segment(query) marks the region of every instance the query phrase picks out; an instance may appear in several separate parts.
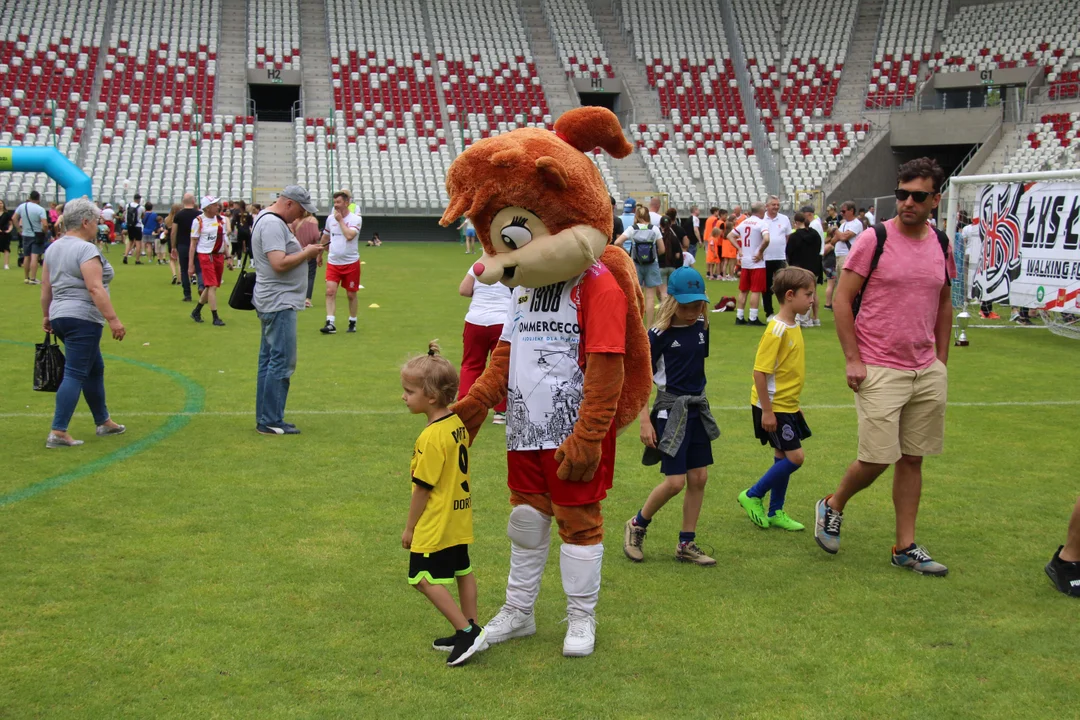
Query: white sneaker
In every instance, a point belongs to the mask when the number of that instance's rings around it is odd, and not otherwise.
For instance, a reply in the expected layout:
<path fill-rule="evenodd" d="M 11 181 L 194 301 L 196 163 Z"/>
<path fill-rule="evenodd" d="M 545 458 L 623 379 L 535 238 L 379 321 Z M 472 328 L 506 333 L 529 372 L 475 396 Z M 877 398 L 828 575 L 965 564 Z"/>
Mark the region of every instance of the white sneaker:
<path fill-rule="evenodd" d="M 490 646 L 518 637 L 526 637 L 536 633 L 535 617 L 533 613 L 525 613 L 515 608 L 504 605 L 497 614 L 484 626 L 487 633 L 486 641 Z"/>
<path fill-rule="evenodd" d="M 567 657 L 583 657 L 591 655 L 594 649 L 596 621 L 594 616 L 584 615 L 574 615 L 567 618 L 568 626 L 563 648 L 563 655 Z"/>
<path fill-rule="evenodd" d="M 495 412 L 493 418 L 492 423 L 498 425 L 506 425 L 506 420 L 505 413 Z"/>
<path fill-rule="evenodd" d="M 821 327 L 821 323 L 820 319 L 815 319 L 813 320 L 812 321 L 812 325 L 815 327 Z"/>

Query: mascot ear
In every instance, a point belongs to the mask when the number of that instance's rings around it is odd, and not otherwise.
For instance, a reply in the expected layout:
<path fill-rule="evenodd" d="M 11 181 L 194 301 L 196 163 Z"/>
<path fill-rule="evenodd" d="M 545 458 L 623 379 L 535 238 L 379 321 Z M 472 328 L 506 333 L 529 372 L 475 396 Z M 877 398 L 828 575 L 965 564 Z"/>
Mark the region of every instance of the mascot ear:
<path fill-rule="evenodd" d="M 549 156 L 542 156 L 536 160 L 535 165 L 547 185 L 559 191 L 564 190 L 568 187 L 569 181 L 568 175 L 562 166 L 553 158 Z"/>
<path fill-rule="evenodd" d="M 565 113 L 556 121 L 554 128 L 567 142 L 582 152 L 589 152 L 599 147 L 615 158 L 622 158 L 628 156 L 634 148 L 624 137 L 618 118 L 609 109 L 592 106 L 574 109 Z"/>

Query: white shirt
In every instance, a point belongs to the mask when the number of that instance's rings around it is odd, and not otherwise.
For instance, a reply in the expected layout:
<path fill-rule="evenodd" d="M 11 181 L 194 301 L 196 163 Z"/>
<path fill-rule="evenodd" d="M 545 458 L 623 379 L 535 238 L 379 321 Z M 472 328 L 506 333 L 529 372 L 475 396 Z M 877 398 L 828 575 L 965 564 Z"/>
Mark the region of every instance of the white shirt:
<path fill-rule="evenodd" d="M 873 226 L 876 222 L 876 217 L 873 212 L 873 211 L 868 209 L 865 214 L 865 216 L 870 226 Z"/>
<path fill-rule="evenodd" d="M 349 265 L 359 261 L 359 233 L 362 223 L 362 217 L 356 213 L 350 213 L 343 218 L 344 223 L 347 227 L 357 230 L 356 234 L 352 240 L 346 240 L 340 225 L 332 212 L 326 220 L 324 231 L 330 235 L 330 244 L 328 258 L 328 263 L 335 265 Z"/>
<path fill-rule="evenodd" d="M 683 251 L 683 267 L 690 267 L 694 265 L 696 261 L 694 255 L 687 251 Z"/>
<path fill-rule="evenodd" d="M 650 211 L 649 216 L 650 214 L 650 222 L 654 227 L 659 228 L 662 216 L 658 213 L 653 213 L 655 212 Z"/>
<path fill-rule="evenodd" d="M 815 215 L 813 219 L 809 224 L 809 227 L 817 232 L 821 240 L 821 255 L 824 255 L 825 233 L 820 217 Z"/>
<path fill-rule="evenodd" d="M 764 218 L 770 238 L 770 242 L 764 253 L 764 260 L 769 261 L 786 261 L 786 240 L 793 230 L 788 217 L 780 212 L 775 218 L 770 218 L 767 213 Z"/>
<path fill-rule="evenodd" d="M 111 208 L 106 208 L 101 211 L 101 218 L 103 221 L 112 222 L 115 216 L 115 211 Z"/>
<path fill-rule="evenodd" d="M 850 252 L 850 245 L 859 234 L 863 232 L 864 228 L 858 219 L 854 219 L 850 221 L 841 222 L 838 227 L 837 232 L 853 232 L 854 236 L 846 241 L 838 241 L 835 245 L 834 251 L 836 256 L 840 257 L 845 256 Z"/>
<path fill-rule="evenodd" d="M 964 241 L 965 252 L 968 263 L 977 263 L 981 252 L 981 246 L 980 225 L 975 223 L 965 226 L 961 232 L 961 236 Z"/>
<path fill-rule="evenodd" d="M 191 232 L 191 238 L 197 243 L 196 252 L 203 254 L 212 254 L 217 243 L 219 225 L 222 229 L 222 242 L 218 252 L 220 254 L 226 252 L 227 242 L 225 231 L 224 220 L 220 214 L 212 218 L 207 217 L 204 212 L 192 221 Z"/>
<path fill-rule="evenodd" d="M 143 229 L 143 222 L 144 210 L 143 206 L 132 201 L 127 207 L 130 209 L 134 209 L 137 220 L 136 224 L 136 228 Z"/>
<path fill-rule="evenodd" d="M 754 215 L 750 215 L 736 228 L 741 249 L 741 268 L 746 269 L 756 269 L 765 268 L 765 260 L 755 262 L 755 257 L 758 253 L 764 241 L 763 232 L 768 233 L 768 226 L 764 218 L 760 218 Z"/>
<path fill-rule="evenodd" d="M 468 312 L 465 317 L 466 322 L 473 325 L 482 326 L 504 325 L 508 317 L 512 292 L 510 288 L 498 282 L 493 285 L 487 285 L 476 280 L 476 276 L 471 266 L 467 274 L 474 279 L 473 292 Z"/>

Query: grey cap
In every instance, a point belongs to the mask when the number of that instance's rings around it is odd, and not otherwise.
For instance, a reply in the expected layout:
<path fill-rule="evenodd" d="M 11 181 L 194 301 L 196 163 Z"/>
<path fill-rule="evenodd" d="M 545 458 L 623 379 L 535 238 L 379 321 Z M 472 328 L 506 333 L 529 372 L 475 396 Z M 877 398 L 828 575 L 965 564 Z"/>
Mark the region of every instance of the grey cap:
<path fill-rule="evenodd" d="M 280 192 L 279 196 L 293 201 L 298 203 L 309 213 L 315 214 L 317 209 L 310 196 L 307 190 L 298 185 L 288 185 Z"/>

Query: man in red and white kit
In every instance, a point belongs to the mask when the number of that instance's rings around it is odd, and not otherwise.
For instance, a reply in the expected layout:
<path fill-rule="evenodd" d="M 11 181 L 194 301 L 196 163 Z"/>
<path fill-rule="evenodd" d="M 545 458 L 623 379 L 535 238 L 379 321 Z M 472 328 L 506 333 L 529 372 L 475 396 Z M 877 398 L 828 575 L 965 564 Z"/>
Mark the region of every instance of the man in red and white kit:
<path fill-rule="evenodd" d="M 192 221 L 188 269 L 189 276 L 195 275 L 195 264 L 198 263 L 202 273 L 204 288 L 191 317 L 196 323 L 202 323 L 201 311 L 204 305 L 209 304 L 213 317 L 213 326 L 225 326 L 224 322 L 219 318 L 217 310 L 217 288 L 221 286 L 223 271 L 227 260 L 229 270 L 233 269 L 230 246 L 227 241 L 228 231 L 227 219 L 221 213 L 221 203 L 218 197 L 206 196 L 201 199 L 200 207 L 204 212 Z"/>
<path fill-rule="evenodd" d="M 766 264 L 764 253 L 770 242 L 768 225 L 764 218 L 766 206 L 761 202 L 753 202 L 751 206 L 751 214 L 727 236 L 740 247 L 742 269 L 739 278 L 739 293 L 736 305 L 736 325 L 766 326 L 758 318 L 758 307 L 762 293 L 766 291 Z M 743 316 L 749 293 L 749 321 Z"/>
<path fill-rule="evenodd" d="M 322 238 L 329 237 L 329 250 L 326 274 L 326 324 L 319 330 L 324 334 L 336 334 L 335 318 L 338 285 L 344 286 L 347 294 L 350 314 L 347 332 L 355 334 L 358 310 L 358 292 L 360 285 L 359 235 L 362 223 L 361 215 L 349 210 L 351 199 L 347 191 L 341 190 L 333 194 L 333 211 L 327 219 Z"/>
<path fill-rule="evenodd" d="M 512 290 L 500 282 L 488 285 L 476 281 L 475 272 L 471 266 L 458 288 L 460 296 L 472 298 L 465 319 L 463 338 L 463 350 L 458 399 L 466 397 L 473 384 L 482 374 L 487 364 L 489 356 L 494 352 L 509 314 Z M 504 398 L 494 409 L 493 424 L 505 424 L 506 401 Z"/>

